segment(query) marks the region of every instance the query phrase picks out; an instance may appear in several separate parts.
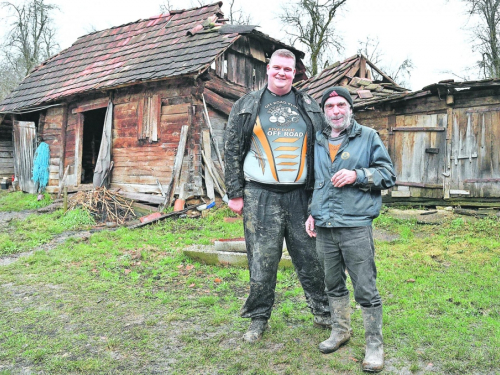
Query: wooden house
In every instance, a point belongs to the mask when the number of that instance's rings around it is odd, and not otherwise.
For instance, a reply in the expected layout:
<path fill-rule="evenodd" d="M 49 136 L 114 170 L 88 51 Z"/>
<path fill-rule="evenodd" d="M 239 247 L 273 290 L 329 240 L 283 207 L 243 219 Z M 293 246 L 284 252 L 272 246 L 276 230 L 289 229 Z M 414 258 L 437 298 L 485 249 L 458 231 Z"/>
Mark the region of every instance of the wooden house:
<path fill-rule="evenodd" d="M 109 180 L 111 188 L 119 189 L 122 193 L 156 203 L 164 201 L 158 195 L 174 185 L 173 191 L 186 197 L 203 195 L 206 187 L 203 181 L 212 178 L 202 163 L 213 164 L 213 168 L 222 171 L 222 138 L 228 115 L 234 101 L 249 91 L 261 88 L 266 82 L 266 61 L 277 48 L 289 48 L 297 57 L 298 79 L 306 79 L 302 53 L 258 31 L 255 26 L 239 26 L 226 24 L 221 8 L 222 2 L 197 8 L 169 12 L 159 16 L 96 32 L 81 37 L 71 46 L 37 67 L 0 105 L 0 113 L 3 117 L 0 129 L 0 145 L 13 142 L 16 174 L 24 191 L 34 190 L 29 185 L 29 160 L 15 161 L 23 157 L 19 151 L 24 147 L 34 147 L 37 134 L 50 146 L 50 178 L 47 192 L 58 192 L 64 184 L 71 190 L 88 189 Z"/>
<path fill-rule="evenodd" d="M 389 151 L 395 167 L 397 178 L 396 185 L 384 197 L 385 203 L 435 205 L 452 204 L 466 206 L 500 206 L 500 80 L 492 79 L 480 81 L 456 82 L 449 80 L 430 85 L 416 92 L 411 92 L 401 88 L 387 76 L 377 69 L 360 54 L 324 71 L 319 75 L 297 85 L 309 92 L 319 101 L 323 90 L 331 86 L 343 85 L 348 88 L 354 100 L 355 117 L 359 123 L 377 129 Z M 373 70 L 378 74 L 377 79 L 373 80 Z M 372 95 L 366 94 L 364 89 L 369 89 Z M 365 60 L 366 67 L 362 68 Z"/>

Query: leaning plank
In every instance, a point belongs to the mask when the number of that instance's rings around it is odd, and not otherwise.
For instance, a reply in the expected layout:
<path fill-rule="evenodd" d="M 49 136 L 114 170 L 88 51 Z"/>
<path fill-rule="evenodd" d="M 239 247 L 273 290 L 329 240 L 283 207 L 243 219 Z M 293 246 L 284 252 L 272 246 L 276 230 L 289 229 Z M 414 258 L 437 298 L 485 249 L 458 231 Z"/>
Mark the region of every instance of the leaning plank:
<path fill-rule="evenodd" d="M 68 173 L 70 166 L 71 165 L 68 165 L 65 170 L 63 177 L 59 185 L 58 193 L 57 198 L 59 199 L 62 193 L 62 189 L 64 186 Z"/>
<path fill-rule="evenodd" d="M 189 125 L 184 125 L 181 129 L 180 140 L 175 159 L 174 166 L 172 173 L 173 178 L 170 183 L 168 188 L 168 192 L 164 201 L 163 204 L 164 207 L 168 207 L 169 204 L 173 197 L 173 195 L 176 189 L 176 185 L 178 184 L 181 171 L 182 167 L 183 158 L 184 156 L 188 133 Z"/>
<path fill-rule="evenodd" d="M 193 205 L 186 208 L 180 211 L 177 211 L 166 214 L 159 217 L 150 221 L 138 224 L 133 225 L 128 227 L 129 229 L 133 229 L 137 228 L 166 219 L 167 218 L 180 215 L 187 212 L 189 210 L 194 209 L 204 204 L 205 203 L 201 203 L 199 204 Z"/>
<path fill-rule="evenodd" d="M 214 193 L 214 182 L 210 174 L 208 165 L 207 167 L 206 165 L 205 172 L 205 182 L 207 194 L 207 197 L 212 200 L 213 200 L 215 196 Z M 204 153 L 207 159 L 211 159 L 211 150 L 210 135 L 208 130 L 204 130 L 202 131 L 203 141 L 203 145 Z"/>
<path fill-rule="evenodd" d="M 211 125 L 210 119 L 204 96 L 204 94 L 202 94 L 202 98 L 204 107 L 204 114 L 205 120 L 210 131 L 211 138 L 215 148 L 218 159 L 222 169 L 223 173 L 225 173 L 225 166 L 220 153 L 217 141 L 214 134 L 213 133 L 213 129 Z"/>
<path fill-rule="evenodd" d="M 205 170 L 209 172 L 209 173 L 213 179 L 214 184 L 221 197 L 223 197 L 226 193 L 221 187 L 218 183 L 213 171 L 213 164 L 210 163 L 210 160 L 207 159 L 203 151 L 202 150 L 202 155 L 203 159 L 205 162 Z"/>
<path fill-rule="evenodd" d="M 149 194 L 137 193 L 119 191 L 119 194 L 125 197 L 133 200 L 138 201 L 148 202 L 154 204 L 159 204 L 163 203 L 164 199 L 163 197 Z"/>

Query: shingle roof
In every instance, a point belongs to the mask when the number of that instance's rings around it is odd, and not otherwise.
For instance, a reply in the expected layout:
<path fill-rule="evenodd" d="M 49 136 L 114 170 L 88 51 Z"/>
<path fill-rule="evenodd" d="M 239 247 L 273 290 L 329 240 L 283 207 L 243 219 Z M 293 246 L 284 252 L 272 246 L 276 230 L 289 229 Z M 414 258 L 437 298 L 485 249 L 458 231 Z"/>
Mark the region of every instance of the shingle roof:
<path fill-rule="evenodd" d="M 216 56 L 232 44 L 240 36 L 236 34 L 221 34 L 217 32 L 199 32 L 189 36 L 188 31 L 215 15 L 212 20 L 223 17 L 220 8 L 222 2 L 218 2 L 204 7 L 172 12 L 148 19 L 135 22 L 93 33 L 80 38 L 70 47 L 62 51 L 39 66 L 6 98 L 0 104 L 0 112 L 4 112 L 26 108 L 60 100 L 65 97 L 98 89 L 106 89 L 144 81 L 148 81 L 198 72 L 209 66 Z"/>
<path fill-rule="evenodd" d="M 324 90 L 332 86 L 345 86 L 350 93 L 353 100 L 353 107 L 358 109 L 377 104 L 383 101 L 390 100 L 407 95 L 409 91 L 395 83 L 392 79 L 380 70 L 363 55 L 357 54 L 341 62 L 337 62 L 324 69 L 321 73 L 304 81 L 298 82 L 295 87 L 308 93 L 319 102 Z M 372 80 L 375 73 L 382 78 L 378 80 Z"/>

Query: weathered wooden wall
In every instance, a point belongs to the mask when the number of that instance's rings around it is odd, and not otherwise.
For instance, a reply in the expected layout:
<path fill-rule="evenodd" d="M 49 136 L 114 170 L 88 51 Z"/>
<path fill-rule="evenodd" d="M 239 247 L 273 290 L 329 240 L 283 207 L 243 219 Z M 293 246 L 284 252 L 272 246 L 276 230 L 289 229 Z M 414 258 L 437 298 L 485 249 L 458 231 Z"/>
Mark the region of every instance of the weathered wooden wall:
<path fill-rule="evenodd" d="M 63 140 L 62 137 L 62 132 L 66 118 L 65 118 L 67 109 L 66 106 L 58 106 L 56 107 L 48 108 L 46 111 L 41 113 L 39 123 L 38 130 L 39 134 L 43 137 L 43 141 L 49 145 L 50 152 L 49 173 L 50 171 L 48 187 L 59 186 L 60 175 L 61 159 L 63 150 L 62 145 Z M 51 192 L 53 189 L 48 188 L 47 191 Z"/>
<path fill-rule="evenodd" d="M 14 148 L 12 140 L 12 122 L 10 116 L 6 116 L 0 115 L 0 178 L 5 177 L 11 178 L 12 175 L 14 175 L 14 160 L 13 156 Z"/>
<path fill-rule="evenodd" d="M 202 105 L 194 99 L 198 90 L 194 80 L 173 80 L 155 84 L 136 86 L 131 88 L 117 90 L 114 95 L 113 139 L 112 156 L 114 167 L 112 175 L 111 186 L 125 191 L 147 193 L 161 193 L 156 180 L 166 187 L 169 184 L 182 126 L 189 125 L 188 143 L 183 164 L 183 171 L 181 182 L 194 184 L 193 190 L 201 187 L 201 175 L 200 130 L 203 125 L 202 112 Z M 138 124 L 143 123 L 142 119 L 144 115 L 142 105 L 145 97 L 159 98 L 159 120 L 157 128 L 157 141 L 140 139 Z M 187 172 L 199 177 L 198 181 L 190 180 Z M 198 196 L 203 192 L 197 190 Z"/>
<path fill-rule="evenodd" d="M 396 185 L 389 194 L 395 199 L 429 199 L 433 200 L 446 199 L 476 199 L 491 198 L 500 199 L 500 93 L 498 88 L 455 92 L 451 101 L 447 104 L 445 95 L 430 93 L 426 96 L 385 104 L 376 109 L 357 112 L 355 117 L 359 123 L 369 126 L 377 130 L 389 151 L 395 167 L 397 178 Z"/>

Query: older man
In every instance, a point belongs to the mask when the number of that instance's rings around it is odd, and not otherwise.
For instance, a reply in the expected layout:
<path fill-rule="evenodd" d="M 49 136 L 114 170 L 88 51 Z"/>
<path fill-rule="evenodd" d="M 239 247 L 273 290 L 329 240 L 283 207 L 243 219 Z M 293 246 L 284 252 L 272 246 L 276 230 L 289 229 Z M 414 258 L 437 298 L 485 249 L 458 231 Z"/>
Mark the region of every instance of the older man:
<path fill-rule="evenodd" d="M 352 99 L 348 91 L 342 87 L 332 87 L 324 92 L 322 99 L 322 107 L 330 126 L 317 133 L 315 147 L 315 184 L 311 207 L 311 215 L 306 222 L 306 231 L 312 237 L 316 237 L 318 256 L 324 267 L 326 288 L 332 316 L 332 331 L 330 337 L 319 345 L 320 352 L 327 353 L 335 351 L 350 338 L 350 318 L 349 293 L 346 284 L 346 267 L 353 284 L 355 299 L 361 306 L 365 329 L 366 349 L 365 358 L 362 364 L 363 370 L 373 372 L 381 371 L 384 363 L 383 352 L 382 321 L 382 301 L 376 286 L 376 268 L 374 258 L 374 243 L 372 233 L 372 220 L 379 215 L 381 204 L 381 189 L 387 189 L 394 185 L 395 177 L 393 166 L 387 151 L 378 134 L 375 130 L 358 124 L 353 118 L 352 109 Z"/>
<path fill-rule="evenodd" d="M 315 240 L 308 237 L 303 225 L 307 217 L 308 200 L 313 186 L 313 150 L 315 131 L 327 125 L 317 103 L 308 95 L 297 91 L 292 85 L 295 74 L 295 55 L 287 50 L 276 50 L 272 56 L 267 67 L 268 84 L 263 89 L 247 94 L 235 103 L 230 115 L 225 135 L 226 184 L 230 209 L 239 214 L 244 214 L 244 228 L 250 276 L 250 294 L 241 311 L 242 318 L 251 318 L 251 325 L 242 338 L 249 343 L 259 340 L 267 328 L 274 300 L 278 265 L 281 258 L 284 239 L 303 288 L 308 305 L 314 315 L 314 324 L 325 327 L 330 325 L 330 315 L 324 287 L 324 275 L 315 250 Z"/>

